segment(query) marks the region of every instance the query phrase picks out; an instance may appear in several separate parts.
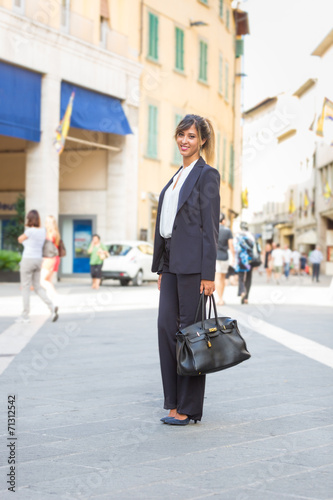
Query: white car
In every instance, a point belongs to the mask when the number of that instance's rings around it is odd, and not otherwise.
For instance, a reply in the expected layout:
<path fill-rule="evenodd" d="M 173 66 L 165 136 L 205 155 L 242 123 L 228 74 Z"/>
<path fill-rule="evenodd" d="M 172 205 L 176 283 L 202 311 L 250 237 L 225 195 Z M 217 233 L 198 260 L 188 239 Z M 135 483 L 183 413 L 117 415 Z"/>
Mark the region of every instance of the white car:
<path fill-rule="evenodd" d="M 110 256 L 104 260 L 102 270 L 102 281 L 108 279 L 113 279 L 120 280 L 121 286 L 127 286 L 131 280 L 134 286 L 141 286 L 144 281 L 157 280 L 159 275 L 151 272 L 153 253 L 153 246 L 149 243 L 145 241 L 138 241 L 114 241 L 104 243 L 108 251 Z"/>

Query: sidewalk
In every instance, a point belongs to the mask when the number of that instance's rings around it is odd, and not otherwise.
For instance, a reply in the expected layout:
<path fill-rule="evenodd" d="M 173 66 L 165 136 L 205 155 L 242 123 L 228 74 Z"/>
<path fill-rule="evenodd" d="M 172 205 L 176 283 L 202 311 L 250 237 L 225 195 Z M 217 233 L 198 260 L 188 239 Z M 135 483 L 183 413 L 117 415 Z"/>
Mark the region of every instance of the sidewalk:
<path fill-rule="evenodd" d="M 62 302 L 60 319 L 57 323 L 44 322 L 0 377 L 2 392 L 0 442 L 0 498 L 6 500 L 14 495 L 6 489 L 7 459 L 7 394 L 14 394 L 17 398 L 17 490 L 14 497 L 20 500 L 105 499 L 134 500 L 138 499 L 167 500 L 171 498 L 186 500 L 214 498 L 225 500 L 272 500 L 291 499 L 332 500 L 333 478 L 332 368 L 296 352 L 250 328 L 241 327 L 252 356 L 250 360 L 229 370 L 208 376 L 203 421 L 180 429 L 164 425 L 158 420 L 164 415 L 156 332 L 158 294 L 155 285 L 147 285 L 142 288 L 107 286 L 95 294 L 84 284 L 62 283 L 59 287 Z M 230 304 L 232 312 L 250 315 L 278 288 L 286 298 L 300 304 L 312 296 L 313 308 L 298 306 L 300 320 L 306 325 L 322 311 L 330 311 L 321 303 L 329 294 L 329 287 L 301 287 L 265 285 L 254 281 L 251 303 L 247 308 Z M 21 300 L 17 289 L 9 285 L 0 300 L 6 305 L 0 320 L 11 324 Z M 282 314 L 287 318 L 294 309 L 275 300 L 275 320 Z M 39 320 L 41 302 L 36 300 L 33 305 L 32 327 Z M 234 287 L 228 287 L 226 300 L 239 304 Z M 332 331 L 329 316 L 320 328 Z M 228 315 L 228 306 L 222 311 Z"/>

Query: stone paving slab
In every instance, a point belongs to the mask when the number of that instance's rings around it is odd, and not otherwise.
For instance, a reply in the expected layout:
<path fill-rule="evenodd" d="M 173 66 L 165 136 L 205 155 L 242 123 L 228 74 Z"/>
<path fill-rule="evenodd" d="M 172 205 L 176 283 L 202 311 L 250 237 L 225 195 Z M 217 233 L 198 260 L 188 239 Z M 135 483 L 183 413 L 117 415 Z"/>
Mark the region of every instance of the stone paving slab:
<path fill-rule="evenodd" d="M 187 500 L 212 497 L 229 500 L 291 498 L 326 499 L 330 493 L 330 481 L 324 481 L 333 461 L 332 441 L 333 411 L 332 370 L 250 330 L 244 332 L 253 358 L 239 366 L 208 377 L 203 421 L 183 428 L 175 428 L 161 424 L 159 418 L 164 415 L 156 334 L 156 309 L 97 312 L 92 323 L 75 314 L 63 314 L 56 325 L 45 324 L 3 374 L 0 380 L 6 391 L 18 394 L 18 491 L 15 497 L 20 500 L 77 499 L 159 499 L 180 498 Z M 0 499 L 11 498 L 3 479 L 7 468 L 5 462 L 0 469 Z M 67 335 L 67 344 L 51 351 L 52 336 Z M 74 335 L 68 334 L 68 326 L 76 324 L 79 331 Z M 313 483 L 322 482 L 316 493 L 315 488 L 309 487 L 310 478 Z M 1 427 L 0 445 L 2 450 L 5 427 Z M 22 378 L 22 367 L 31 371 Z M 1 423 L 6 408 L 0 407 Z"/>

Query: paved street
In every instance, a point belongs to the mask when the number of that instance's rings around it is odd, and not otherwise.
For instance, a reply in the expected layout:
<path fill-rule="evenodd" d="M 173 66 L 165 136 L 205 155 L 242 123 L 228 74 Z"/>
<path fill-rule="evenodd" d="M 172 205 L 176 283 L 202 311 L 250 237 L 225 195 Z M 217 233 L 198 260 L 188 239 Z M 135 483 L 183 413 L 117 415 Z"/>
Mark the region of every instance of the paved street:
<path fill-rule="evenodd" d="M 333 379 L 333 289 L 330 279 L 323 277 L 319 285 L 312 285 L 309 279 L 293 277 L 279 286 L 265 283 L 265 276 L 255 276 L 249 305 L 240 306 L 235 287 L 228 286 L 225 294 L 226 306 L 218 308 L 221 314 L 238 318 L 252 356 L 250 360 L 229 370 L 208 376 L 203 421 L 180 428 L 163 425 L 159 420 L 164 415 L 157 345 L 156 327 L 158 296 L 155 284 L 124 288 L 110 282 L 93 294 L 87 281 L 64 281 L 59 284 L 61 316 L 56 324 L 49 323 L 46 307 L 34 296 L 32 302 L 32 321 L 30 325 L 15 325 L 14 320 L 20 311 L 21 301 L 18 284 L 3 284 L 0 288 L 0 366 L 1 408 L 0 499 L 33 500 L 64 499 L 176 499 L 189 500 L 211 498 L 226 500 L 298 499 L 325 500 L 333 498 Z M 7 490 L 8 458 L 10 451 L 7 427 L 7 398 L 10 394 L 16 397 L 15 443 L 15 494 Z"/>

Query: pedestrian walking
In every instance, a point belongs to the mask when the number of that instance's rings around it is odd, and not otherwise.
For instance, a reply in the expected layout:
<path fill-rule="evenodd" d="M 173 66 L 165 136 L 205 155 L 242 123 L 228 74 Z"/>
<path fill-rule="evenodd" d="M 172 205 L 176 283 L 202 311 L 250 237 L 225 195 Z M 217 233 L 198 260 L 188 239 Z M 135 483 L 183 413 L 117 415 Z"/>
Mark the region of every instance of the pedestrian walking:
<path fill-rule="evenodd" d="M 90 254 L 90 266 L 92 281 L 92 289 L 98 290 L 100 286 L 101 280 L 103 260 L 109 255 L 106 247 L 101 242 L 100 236 L 98 234 L 94 234 L 90 245 L 88 249 L 88 254 Z"/>
<path fill-rule="evenodd" d="M 320 249 L 320 245 L 317 245 L 315 250 L 312 251 L 310 255 L 309 259 L 312 264 L 312 281 L 320 282 L 319 281 L 320 269 L 320 265 L 323 259 L 323 255 Z"/>
<path fill-rule="evenodd" d="M 301 254 L 296 248 L 292 253 L 292 259 L 293 267 L 293 271 L 295 275 L 299 275 L 300 271 L 300 264 Z"/>
<path fill-rule="evenodd" d="M 284 274 L 287 280 L 289 278 L 290 268 L 290 266 L 292 258 L 292 252 L 288 245 L 286 244 L 284 247 L 283 253 L 284 267 Z"/>
<path fill-rule="evenodd" d="M 45 289 L 48 296 L 54 304 L 58 306 L 58 295 L 56 292 L 54 285 L 52 281 L 53 279 L 54 273 L 58 271 L 60 262 L 59 249 L 60 239 L 60 235 L 58 227 L 57 222 L 54 216 L 51 215 L 46 218 L 45 226 L 46 232 L 46 240 L 51 241 L 55 247 L 58 251 L 58 255 L 51 257 L 44 257 L 43 259 L 41 271 L 41 286 Z"/>
<path fill-rule="evenodd" d="M 272 247 L 271 243 L 267 242 L 265 246 L 264 259 L 264 267 L 266 271 L 267 283 L 269 283 L 271 279 L 272 271 L 271 259 Z"/>
<path fill-rule="evenodd" d="M 300 272 L 301 276 L 302 276 L 307 274 L 306 267 L 307 269 L 307 261 L 308 261 L 306 253 L 302 253 L 300 259 Z"/>
<path fill-rule="evenodd" d="M 284 253 L 282 249 L 281 250 L 280 245 L 278 242 L 275 249 L 273 249 L 272 254 L 272 259 L 274 276 L 276 284 L 280 284 L 280 282 L 284 261 Z"/>
<path fill-rule="evenodd" d="M 214 284 L 219 224 L 220 202 L 219 190 L 220 178 L 218 171 L 207 164 L 214 159 L 214 132 L 210 121 L 197 115 L 186 115 L 176 127 L 175 138 L 179 151 L 183 158 L 183 165 L 162 190 L 160 195 L 157 216 L 152 271 L 159 273 L 158 286 L 160 293 L 158 320 L 158 340 L 164 396 L 164 409 L 169 410 L 168 416 L 160 420 L 169 425 L 186 425 L 192 420 L 197 421 L 202 419 L 205 384 L 205 375 L 195 376 L 181 376 L 177 374 L 176 345 L 176 334 L 179 329 L 193 323 L 201 292 L 208 296 L 213 294 L 215 288 Z M 201 150 L 205 156 L 206 161 L 200 156 Z"/>
<path fill-rule="evenodd" d="M 252 268 L 251 263 L 253 259 L 255 240 L 254 236 L 249 231 L 247 222 L 241 222 L 240 227 L 240 231 L 236 234 L 235 239 L 236 265 L 235 269 L 238 274 L 238 294 L 241 298 L 241 304 L 247 304 L 249 296 L 252 280 Z"/>
<path fill-rule="evenodd" d="M 22 244 L 24 248 L 20 265 L 20 277 L 22 290 L 23 304 L 23 311 L 21 316 L 15 322 L 22 323 L 29 323 L 30 303 L 30 291 L 32 286 L 37 295 L 46 303 L 51 312 L 51 318 L 54 323 L 58 318 L 58 307 L 54 305 L 40 284 L 40 277 L 43 258 L 42 257 L 43 247 L 46 237 L 46 232 L 45 228 L 40 227 L 40 217 L 37 210 L 32 210 L 27 214 L 25 232 L 18 237 L 18 242 Z"/>
<path fill-rule="evenodd" d="M 233 243 L 233 236 L 231 230 L 225 226 L 226 222 L 225 214 L 221 213 L 220 216 L 219 234 L 218 238 L 217 257 L 216 265 L 215 284 L 216 290 L 218 297 L 217 305 L 224 305 L 223 297 L 225 286 L 225 281 L 229 266 L 229 251 L 232 257 L 232 263 L 235 259 L 235 253 Z"/>

